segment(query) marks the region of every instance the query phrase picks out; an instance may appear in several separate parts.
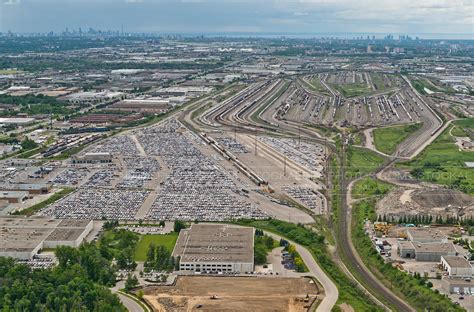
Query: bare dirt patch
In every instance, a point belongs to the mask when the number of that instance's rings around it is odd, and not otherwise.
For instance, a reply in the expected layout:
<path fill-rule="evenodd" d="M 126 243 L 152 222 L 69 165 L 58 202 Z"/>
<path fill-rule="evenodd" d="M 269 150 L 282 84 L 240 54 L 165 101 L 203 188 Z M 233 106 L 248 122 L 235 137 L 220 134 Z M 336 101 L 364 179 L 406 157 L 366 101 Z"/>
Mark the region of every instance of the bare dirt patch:
<path fill-rule="evenodd" d="M 474 215 L 474 199 L 470 196 L 459 191 L 440 188 L 432 189 L 422 188 L 424 189 L 412 189 L 400 188 L 392 191 L 377 203 L 377 211 L 379 215 L 386 215 L 388 218 L 392 216 L 396 218 L 401 216 L 418 215 L 416 214 L 425 215 L 440 216 L 444 217 L 449 216 L 458 217 Z"/>
<path fill-rule="evenodd" d="M 188 276 L 178 278 L 175 286 L 167 286 L 149 287 L 144 289 L 144 299 L 157 311 L 193 311 L 197 310 L 208 311 L 290 311 L 294 312 L 305 311 L 318 294 L 317 286 L 307 278 L 274 278 L 252 277 L 218 277 Z M 308 293 L 310 298 L 309 302 L 302 301 Z M 217 296 L 217 299 L 211 299 L 211 296 Z"/>

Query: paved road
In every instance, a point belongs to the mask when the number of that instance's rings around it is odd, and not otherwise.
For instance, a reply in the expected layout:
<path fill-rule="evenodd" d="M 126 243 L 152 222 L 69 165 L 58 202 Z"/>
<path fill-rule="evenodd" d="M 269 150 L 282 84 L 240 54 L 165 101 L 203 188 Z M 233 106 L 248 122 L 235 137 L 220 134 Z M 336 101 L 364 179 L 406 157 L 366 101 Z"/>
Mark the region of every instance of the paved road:
<path fill-rule="evenodd" d="M 321 312 L 331 311 L 333 307 L 336 303 L 338 299 L 338 290 L 336 286 L 330 278 L 326 274 L 317 263 L 314 259 L 311 253 L 305 248 L 291 241 L 289 242 L 295 246 L 297 252 L 299 253 L 303 260 L 309 270 L 310 274 L 316 278 L 320 282 L 323 287 L 325 292 L 325 296 L 322 301 L 319 305 L 316 311 Z M 280 240 L 282 237 L 273 233 L 267 232 L 265 233 L 272 237 L 276 240 Z"/>
<path fill-rule="evenodd" d="M 381 281 L 377 279 L 365 265 L 358 254 L 353 245 L 350 228 L 352 220 L 351 208 L 348 202 L 348 197 L 350 197 L 350 186 L 345 176 L 346 152 L 347 147 L 345 138 L 343 135 L 342 142 L 343 142 L 342 146 L 340 172 L 341 204 L 341 218 L 339 218 L 339 232 L 336 236 L 338 243 L 338 247 L 340 251 L 345 257 L 346 261 L 350 265 L 349 269 L 355 271 L 360 278 L 364 280 L 367 290 L 377 297 L 378 299 L 380 294 L 380 298 L 388 302 L 399 311 L 415 311 L 406 302 L 395 295 L 392 291 L 385 287 Z M 380 171 L 393 162 L 393 161 L 381 167 L 378 171 Z"/>
<path fill-rule="evenodd" d="M 117 292 L 116 294 L 117 294 L 119 298 L 122 303 L 127 309 L 128 311 L 133 312 L 142 312 L 144 311 L 142 307 L 137 303 L 133 300 L 128 297 Z"/>

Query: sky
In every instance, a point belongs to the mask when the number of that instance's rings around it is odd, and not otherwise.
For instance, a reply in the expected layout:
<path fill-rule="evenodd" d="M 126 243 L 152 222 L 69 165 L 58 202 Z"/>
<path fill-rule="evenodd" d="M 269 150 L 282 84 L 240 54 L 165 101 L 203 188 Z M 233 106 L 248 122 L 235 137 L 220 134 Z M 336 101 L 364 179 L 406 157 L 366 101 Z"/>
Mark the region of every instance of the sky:
<path fill-rule="evenodd" d="M 5 32 L 9 30 L 18 33 L 61 31 L 65 29 L 92 28 L 106 30 L 121 30 L 123 25 L 125 32 L 164 33 L 227 33 L 248 34 L 257 33 L 288 34 L 328 34 L 332 33 L 415 34 L 453 34 L 463 38 L 467 36 L 474 39 L 474 0 L 271 0 L 98 0 L 0 0 L 0 31 Z"/>

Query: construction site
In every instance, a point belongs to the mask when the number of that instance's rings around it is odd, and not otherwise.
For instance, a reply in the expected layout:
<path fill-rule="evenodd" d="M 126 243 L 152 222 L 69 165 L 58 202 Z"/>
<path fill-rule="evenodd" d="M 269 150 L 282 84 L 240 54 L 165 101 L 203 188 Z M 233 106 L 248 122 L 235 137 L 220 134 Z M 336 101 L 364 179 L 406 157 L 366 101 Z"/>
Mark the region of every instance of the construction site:
<path fill-rule="evenodd" d="M 307 311 L 315 302 L 316 298 L 319 293 L 317 285 L 309 278 L 262 278 L 228 277 L 180 276 L 174 286 L 149 287 L 144 290 L 144 300 L 157 311 L 163 312 L 168 311 L 197 311 L 201 310 L 210 311 L 285 311 L 300 312 Z"/>

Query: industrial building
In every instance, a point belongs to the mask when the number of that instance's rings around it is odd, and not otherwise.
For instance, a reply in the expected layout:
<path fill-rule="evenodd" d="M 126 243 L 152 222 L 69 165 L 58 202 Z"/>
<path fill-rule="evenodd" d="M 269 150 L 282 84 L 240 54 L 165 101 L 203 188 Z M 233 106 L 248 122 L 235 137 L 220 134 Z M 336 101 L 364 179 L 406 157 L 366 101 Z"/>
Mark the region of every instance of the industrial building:
<path fill-rule="evenodd" d="M 254 268 L 254 228 L 217 224 L 193 224 L 190 228 L 181 230 L 173 252 L 174 257 L 180 256 L 180 271 L 186 271 L 204 273 L 235 272 L 251 272 Z"/>
<path fill-rule="evenodd" d="M 53 186 L 49 184 L 33 183 L 12 183 L 10 184 L 0 185 L 0 189 L 3 191 L 18 192 L 26 192 L 31 195 L 47 194 L 51 191 L 52 187 Z"/>
<path fill-rule="evenodd" d="M 3 118 L 0 118 L 0 125 L 5 126 L 9 125 L 22 126 L 26 126 L 31 124 L 35 122 L 35 120 L 34 118 L 24 117 L 7 117 Z"/>
<path fill-rule="evenodd" d="M 447 242 L 447 238 L 445 235 L 438 231 L 430 228 L 411 228 L 407 230 L 407 237 L 409 241 L 423 243 L 443 242 Z"/>
<path fill-rule="evenodd" d="M 86 164 L 107 163 L 112 163 L 112 157 L 111 153 L 105 152 L 97 152 L 93 153 L 87 153 L 83 155 L 77 156 L 73 156 L 72 159 L 72 163 L 77 164 Z"/>
<path fill-rule="evenodd" d="M 450 294 L 459 294 L 457 295 L 464 294 L 474 294 L 474 281 L 470 279 L 466 279 L 457 277 L 444 277 L 441 281 L 441 286 L 444 291 Z"/>
<path fill-rule="evenodd" d="M 455 256 L 441 256 L 441 264 L 444 270 L 448 272 L 449 276 L 454 276 L 458 277 L 471 278 L 474 272 L 471 263 L 463 257 Z"/>
<path fill-rule="evenodd" d="M 452 242 L 448 242 L 447 237 L 440 232 L 429 228 L 412 228 L 407 231 L 407 235 L 408 241 L 398 241 L 398 254 L 403 258 L 408 258 L 415 259 L 418 261 L 437 262 L 441 261 L 441 256 L 457 256 L 458 254 Z"/>
<path fill-rule="evenodd" d="M 29 198 L 29 196 L 28 192 L 22 191 L 0 191 L 0 200 L 4 200 L 11 204 L 21 203 Z"/>
<path fill-rule="evenodd" d="M 7 216 L 9 217 L 0 217 L 0 256 L 24 260 L 31 259 L 43 248 L 54 248 L 58 246 L 65 246 L 78 247 L 93 228 L 93 220 L 64 220 L 40 217 Z"/>

